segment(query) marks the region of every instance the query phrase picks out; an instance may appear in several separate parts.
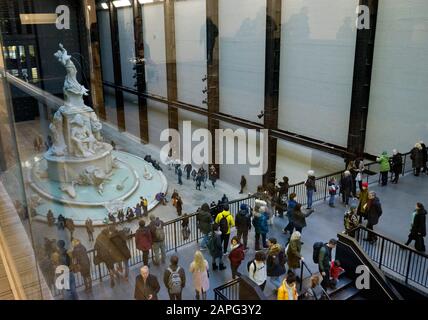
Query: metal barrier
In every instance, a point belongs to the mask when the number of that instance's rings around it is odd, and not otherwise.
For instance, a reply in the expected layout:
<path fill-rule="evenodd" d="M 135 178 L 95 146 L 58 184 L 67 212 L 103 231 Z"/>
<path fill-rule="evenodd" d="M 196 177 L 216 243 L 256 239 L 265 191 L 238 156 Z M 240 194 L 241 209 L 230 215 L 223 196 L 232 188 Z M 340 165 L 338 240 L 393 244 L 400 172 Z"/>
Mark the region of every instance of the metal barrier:
<path fill-rule="evenodd" d="M 239 300 L 239 290 L 240 280 L 241 280 L 238 276 L 237 278 L 228 282 L 221 286 L 214 289 L 215 300 L 220 301 L 235 300 Z"/>
<path fill-rule="evenodd" d="M 181 217 L 164 223 L 165 239 L 165 248 L 166 252 L 177 251 L 179 248 L 192 243 L 197 243 L 201 237 L 197 222 L 197 213 L 193 213 L 185 217 Z M 91 266 L 91 277 L 92 281 L 103 281 L 103 279 L 109 276 L 109 271 L 103 262 L 95 266 L 94 259 L 96 255 L 96 250 L 92 249 L 87 251 Z M 143 262 L 142 252 L 137 249 L 135 243 L 135 234 L 131 234 L 128 238 L 127 243 L 129 249 L 131 253 L 131 257 L 129 261 L 129 266 L 133 266 L 144 263 Z M 229 208 L 232 215 L 236 216 L 240 206 L 243 202 L 253 208 L 255 199 L 252 195 L 246 198 L 229 201 Z M 184 218 L 189 220 L 190 236 L 185 240 L 182 233 L 182 225 Z M 76 282 L 76 289 L 84 286 L 83 276 L 82 278 L 81 273 L 75 274 Z M 52 292 L 54 296 L 59 296 L 61 293 L 54 285 Z M 150 258 L 152 261 L 152 256 Z"/>
<path fill-rule="evenodd" d="M 377 265 L 379 269 L 388 271 L 394 276 L 404 281 L 405 284 L 419 287 L 428 293 L 428 255 L 417 251 L 407 246 L 397 242 L 367 228 L 360 226 L 355 231 L 355 239 L 364 251 Z M 366 241 L 367 237 L 377 237 L 377 241 L 373 243 Z"/>

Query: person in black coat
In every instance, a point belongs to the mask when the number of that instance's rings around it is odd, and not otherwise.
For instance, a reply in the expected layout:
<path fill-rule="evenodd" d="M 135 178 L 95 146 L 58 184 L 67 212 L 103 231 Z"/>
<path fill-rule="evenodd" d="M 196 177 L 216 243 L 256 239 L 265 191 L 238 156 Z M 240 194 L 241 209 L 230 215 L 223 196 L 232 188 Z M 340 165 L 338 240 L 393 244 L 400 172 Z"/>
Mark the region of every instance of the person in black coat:
<path fill-rule="evenodd" d="M 306 218 L 310 216 L 314 211 L 313 209 L 308 210 L 306 213 L 302 212 L 302 205 L 298 203 L 294 208 L 292 216 L 293 225 L 295 229 L 301 233 L 302 233 L 303 228 L 306 227 Z"/>
<path fill-rule="evenodd" d="M 392 180 L 393 185 L 394 184 L 397 184 L 399 179 L 399 177 L 402 172 L 403 166 L 402 160 L 402 156 L 395 148 L 393 151 L 393 155 L 391 161 L 391 171 L 393 172 L 394 176 Z"/>
<path fill-rule="evenodd" d="M 345 171 L 343 177 L 341 178 L 340 185 L 340 191 L 342 195 L 342 199 L 343 203 L 347 206 L 349 205 L 349 199 L 351 195 L 353 182 L 352 177 L 350 171 Z"/>
<path fill-rule="evenodd" d="M 235 226 L 237 230 L 237 236 L 240 243 L 241 240 L 241 236 L 243 239 L 244 249 L 246 250 L 247 249 L 248 237 L 249 230 L 251 230 L 251 218 L 250 209 L 249 209 L 247 204 L 243 203 L 240 206 L 240 210 L 236 216 L 235 219 Z"/>
<path fill-rule="evenodd" d="M 382 215 L 382 209 L 380 201 L 375 192 L 371 191 L 368 196 L 368 200 L 366 210 L 367 229 L 372 230 L 374 226 L 378 224 L 380 216 Z M 369 232 L 367 237 L 363 240 L 368 241 L 371 243 L 375 242 L 377 240 L 377 236 L 370 232 Z"/>
<path fill-rule="evenodd" d="M 410 234 L 409 234 L 407 242 L 404 244 L 408 246 L 413 240 L 415 240 L 415 249 L 418 251 L 425 252 L 424 238 L 426 235 L 426 217 L 427 213 L 422 203 L 416 203 L 416 209 L 413 214 L 413 218 L 411 226 Z"/>
<path fill-rule="evenodd" d="M 140 274 L 136 278 L 135 285 L 134 298 L 137 300 L 158 300 L 157 294 L 160 290 L 160 286 L 156 276 L 150 274 L 148 266 L 143 266 L 140 270 Z"/>
<path fill-rule="evenodd" d="M 281 278 L 286 272 L 286 256 L 284 248 L 278 244 L 276 238 L 271 238 L 266 242 L 269 248 L 267 254 L 266 268 L 267 275 L 270 279 L 274 286 L 275 290 L 279 288 L 281 284 Z"/>
<path fill-rule="evenodd" d="M 423 160 L 424 156 L 423 158 L 422 148 L 423 149 L 420 143 L 416 143 L 414 148 L 411 150 L 411 154 L 410 157 L 412 161 L 412 166 L 414 173 L 415 176 L 419 176 L 420 175 L 421 167 L 422 169 L 424 165 Z"/>
<path fill-rule="evenodd" d="M 426 146 L 423 141 L 420 141 L 421 148 L 422 152 L 422 172 L 427 174 L 428 175 L 427 165 L 428 157 L 428 150 Z"/>

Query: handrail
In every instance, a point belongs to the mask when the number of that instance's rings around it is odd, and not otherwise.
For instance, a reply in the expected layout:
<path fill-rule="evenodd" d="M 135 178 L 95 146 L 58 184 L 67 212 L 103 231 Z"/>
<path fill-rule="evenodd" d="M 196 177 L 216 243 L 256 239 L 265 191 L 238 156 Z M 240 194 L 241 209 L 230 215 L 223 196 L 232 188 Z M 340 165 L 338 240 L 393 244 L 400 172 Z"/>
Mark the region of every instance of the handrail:
<path fill-rule="evenodd" d="M 306 261 L 301 260 L 301 272 L 300 281 L 301 279 L 300 286 L 300 292 L 302 291 L 303 285 L 303 273 L 304 267 L 309 273 L 310 277 L 314 276 L 313 275 L 313 273 L 305 262 Z M 323 293 L 328 300 L 330 300 L 330 297 L 324 288 L 321 287 L 323 292 Z"/>
<path fill-rule="evenodd" d="M 394 276 L 400 278 L 406 285 L 410 285 L 418 290 L 422 289 L 422 291 L 428 292 L 428 255 L 389 238 L 377 232 L 370 230 L 363 226 L 358 226 L 354 231 L 356 241 L 366 253 L 377 265 L 380 270 L 386 270 Z M 370 234 L 378 238 L 378 242 L 381 245 L 375 245 L 365 242 L 363 238 Z"/>
<path fill-rule="evenodd" d="M 357 240 L 349 235 L 342 233 L 338 233 L 338 243 L 348 247 L 355 255 L 361 262 L 363 266 L 364 265 L 368 268 L 370 273 L 373 278 L 379 285 L 381 289 L 387 296 L 391 300 L 403 300 L 401 294 L 391 285 L 382 272 L 381 269 L 376 266 L 373 260 L 364 250 L 360 245 Z"/>

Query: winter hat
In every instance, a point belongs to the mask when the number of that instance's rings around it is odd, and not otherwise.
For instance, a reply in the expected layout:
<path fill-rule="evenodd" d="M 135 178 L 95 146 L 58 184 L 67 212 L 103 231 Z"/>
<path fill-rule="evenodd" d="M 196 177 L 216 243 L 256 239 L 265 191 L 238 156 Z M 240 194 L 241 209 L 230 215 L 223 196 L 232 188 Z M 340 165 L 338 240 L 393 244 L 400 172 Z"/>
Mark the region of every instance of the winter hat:
<path fill-rule="evenodd" d="M 362 185 L 362 187 L 368 188 L 368 186 L 369 186 L 367 182 L 363 182 Z"/>
<path fill-rule="evenodd" d="M 244 210 L 247 211 L 248 209 L 248 208 L 247 204 L 243 203 L 240 205 L 240 210 Z"/>
<path fill-rule="evenodd" d="M 308 176 L 314 176 L 315 174 L 316 173 L 312 170 L 309 170 L 307 173 Z"/>
<path fill-rule="evenodd" d="M 357 208 L 358 207 L 356 203 L 357 202 L 354 202 L 350 204 L 350 209 L 353 210 Z"/>
<path fill-rule="evenodd" d="M 398 153 L 397 149 L 393 149 L 393 155 L 397 155 Z"/>

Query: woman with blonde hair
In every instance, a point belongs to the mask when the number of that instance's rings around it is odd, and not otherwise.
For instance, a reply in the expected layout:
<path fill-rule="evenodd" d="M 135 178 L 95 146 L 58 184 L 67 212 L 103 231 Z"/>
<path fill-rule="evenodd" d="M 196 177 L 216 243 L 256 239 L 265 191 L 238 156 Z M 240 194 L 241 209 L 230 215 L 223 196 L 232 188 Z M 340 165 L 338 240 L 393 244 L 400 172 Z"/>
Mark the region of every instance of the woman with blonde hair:
<path fill-rule="evenodd" d="M 301 254 L 301 233 L 298 231 L 294 231 L 291 236 L 290 241 L 287 247 L 287 251 L 286 253 L 288 258 L 287 262 L 289 269 L 295 273 L 296 273 L 296 270 L 300 268 L 301 261 L 305 260 Z"/>
<path fill-rule="evenodd" d="M 208 276 L 209 267 L 208 263 L 205 259 L 202 253 L 198 249 L 195 253 L 193 262 L 190 265 L 189 271 L 192 273 L 193 283 L 195 289 L 196 295 L 196 300 L 199 300 L 202 294 L 202 300 L 206 300 L 207 296 L 206 293 L 209 288 L 209 274 Z"/>

